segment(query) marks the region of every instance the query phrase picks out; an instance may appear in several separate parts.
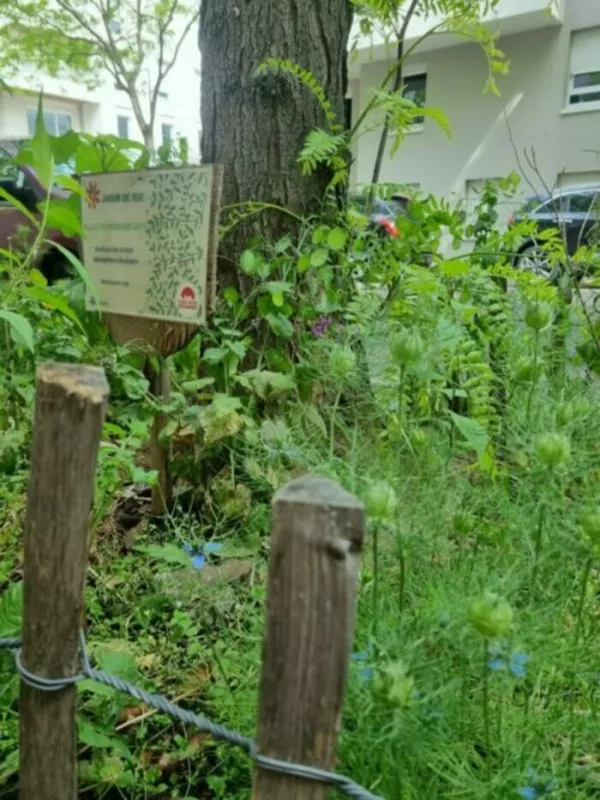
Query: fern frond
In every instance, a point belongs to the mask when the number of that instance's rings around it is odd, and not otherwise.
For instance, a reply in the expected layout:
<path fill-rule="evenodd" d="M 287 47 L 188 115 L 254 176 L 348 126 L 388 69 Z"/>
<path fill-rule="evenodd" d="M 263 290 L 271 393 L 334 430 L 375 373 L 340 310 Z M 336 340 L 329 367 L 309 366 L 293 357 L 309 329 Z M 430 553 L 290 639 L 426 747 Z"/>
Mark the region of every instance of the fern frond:
<path fill-rule="evenodd" d="M 289 60 L 273 58 L 269 58 L 261 63 L 257 70 L 257 74 L 263 74 L 268 71 L 281 71 L 296 78 L 302 85 L 310 91 L 317 100 L 325 115 L 329 128 L 332 133 L 338 133 L 344 129 L 339 123 L 335 112 L 331 103 L 328 99 L 324 88 L 312 73 Z"/>
<path fill-rule="evenodd" d="M 347 133 L 332 134 L 320 129 L 314 129 L 308 135 L 298 159 L 303 175 L 309 175 L 321 164 L 326 164 L 334 169 L 340 166 L 340 153 L 347 147 Z"/>

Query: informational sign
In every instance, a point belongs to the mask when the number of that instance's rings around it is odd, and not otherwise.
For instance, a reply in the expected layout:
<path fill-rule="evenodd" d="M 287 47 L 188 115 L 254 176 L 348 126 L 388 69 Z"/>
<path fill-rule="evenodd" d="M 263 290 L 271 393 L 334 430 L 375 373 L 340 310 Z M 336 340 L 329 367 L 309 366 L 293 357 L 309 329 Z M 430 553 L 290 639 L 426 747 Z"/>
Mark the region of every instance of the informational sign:
<path fill-rule="evenodd" d="M 85 175 L 81 179 L 87 194 L 82 203 L 82 218 L 84 231 L 83 260 L 96 292 L 87 292 L 86 304 L 89 310 L 173 322 L 202 325 L 206 322 L 208 273 L 211 268 L 211 233 L 214 171 L 212 166 L 174 168 L 154 168 L 145 170 Z"/>

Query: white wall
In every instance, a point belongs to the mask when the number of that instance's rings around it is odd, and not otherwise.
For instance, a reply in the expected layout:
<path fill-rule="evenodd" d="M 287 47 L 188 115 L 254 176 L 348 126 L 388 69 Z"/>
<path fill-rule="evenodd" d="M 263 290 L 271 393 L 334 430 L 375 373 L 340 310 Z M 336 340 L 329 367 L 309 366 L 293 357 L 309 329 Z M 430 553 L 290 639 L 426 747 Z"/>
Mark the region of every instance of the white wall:
<path fill-rule="evenodd" d="M 452 137 L 449 141 L 433 121 L 426 119 L 422 131 L 409 134 L 393 159 L 386 154 L 380 181 L 420 183 L 424 191 L 446 196 L 465 197 L 467 183 L 506 175 L 519 168 L 516 150 L 537 191 L 543 191 L 543 183 L 556 184 L 558 173 L 567 172 L 575 181 L 578 175 L 600 170 L 600 156 L 586 151 L 600 151 L 600 110 L 578 112 L 565 111 L 569 65 L 571 31 L 600 24 L 600 2 L 588 0 L 567 0 L 564 25 L 503 37 L 499 44 L 511 60 L 511 74 L 497 79 L 502 97 L 482 93 L 486 77 L 486 60 L 477 45 L 464 45 L 418 54 L 407 64 L 406 72 L 425 70 L 427 74 L 427 105 L 443 109 L 451 123 Z M 367 130 L 372 121 L 364 130 L 355 148 L 354 182 L 358 184 L 370 181 L 380 130 Z M 378 62 L 361 65 L 359 80 L 353 83 L 354 117 L 368 103 L 370 90 L 379 84 L 392 62 Z M 522 156 L 523 149 L 534 150 L 543 182 L 527 166 Z M 533 194 L 532 187 L 525 185 L 524 194 Z"/>

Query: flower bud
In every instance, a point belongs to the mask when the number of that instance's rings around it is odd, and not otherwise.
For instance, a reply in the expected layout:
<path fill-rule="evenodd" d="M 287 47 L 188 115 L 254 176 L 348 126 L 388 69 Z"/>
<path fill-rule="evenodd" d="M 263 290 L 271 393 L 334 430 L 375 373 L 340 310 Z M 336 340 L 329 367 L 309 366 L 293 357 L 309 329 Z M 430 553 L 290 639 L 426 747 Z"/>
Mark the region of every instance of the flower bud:
<path fill-rule="evenodd" d="M 371 485 L 366 493 L 365 504 L 368 516 L 373 519 L 379 521 L 385 520 L 391 518 L 395 513 L 397 506 L 397 496 L 392 486 L 384 481 L 380 481 Z"/>
<path fill-rule="evenodd" d="M 536 371 L 536 364 L 532 359 L 526 358 L 522 358 L 517 361 L 515 372 L 516 380 L 524 382 L 530 382 L 535 379 Z"/>
<path fill-rule="evenodd" d="M 600 508 L 597 508 L 585 514 L 581 522 L 582 531 L 586 537 L 594 547 L 600 546 Z"/>
<path fill-rule="evenodd" d="M 420 335 L 417 329 L 413 328 L 409 330 L 403 329 L 392 337 L 390 347 L 393 358 L 402 366 L 406 367 L 415 363 L 420 359 L 424 351 L 424 345 Z"/>
<path fill-rule="evenodd" d="M 411 433 L 410 437 L 412 444 L 416 447 L 423 447 L 427 442 L 427 436 L 422 428 L 414 428 Z"/>
<path fill-rule="evenodd" d="M 546 303 L 539 302 L 535 303 L 531 303 L 527 308 L 525 314 L 525 321 L 527 326 L 532 329 L 539 332 L 548 327 L 552 321 L 552 308 Z"/>
<path fill-rule="evenodd" d="M 469 612 L 469 620 L 478 633 L 489 639 L 504 637 L 510 633 L 513 620 L 513 613 L 510 604 L 494 593 L 486 590 L 481 597 L 474 601 Z"/>
<path fill-rule="evenodd" d="M 565 427 L 572 422 L 575 414 L 573 403 L 569 402 L 559 403 L 556 409 L 555 417 L 557 426 L 561 428 Z"/>
<path fill-rule="evenodd" d="M 400 709 L 406 709 L 411 705 L 415 697 L 415 681 L 409 674 L 407 669 L 403 662 L 397 662 L 386 667 L 378 677 L 375 683 L 375 689 L 390 705 Z"/>
<path fill-rule="evenodd" d="M 570 445 L 568 439 L 560 433 L 547 432 L 539 435 L 535 441 L 535 453 L 540 463 L 548 468 L 552 469 L 569 460 L 570 456 Z"/>
<path fill-rule="evenodd" d="M 343 382 L 348 380 L 355 370 L 356 366 L 356 356 L 350 348 L 337 345 L 331 351 L 329 361 L 329 366 L 332 377 L 338 382 Z"/>

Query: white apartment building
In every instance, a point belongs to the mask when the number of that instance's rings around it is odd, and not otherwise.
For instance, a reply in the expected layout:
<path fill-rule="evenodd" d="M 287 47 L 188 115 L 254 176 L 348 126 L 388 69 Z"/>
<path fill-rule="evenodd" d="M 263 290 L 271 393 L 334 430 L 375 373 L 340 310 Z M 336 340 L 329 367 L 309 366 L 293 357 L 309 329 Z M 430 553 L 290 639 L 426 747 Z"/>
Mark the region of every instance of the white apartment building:
<path fill-rule="evenodd" d="M 0 138 L 25 138 L 33 134 L 39 90 L 43 90 L 46 126 L 51 133 L 58 135 L 70 129 L 95 134 L 112 134 L 138 141 L 143 141 L 127 94 L 115 88 L 115 81 L 109 74 L 101 75 L 99 85 L 92 89 L 66 78 L 50 78 L 38 72 L 23 70 L 8 82 L 13 92 L 0 92 Z M 176 142 L 180 136 L 188 140 L 190 162 L 198 162 L 200 153 L 200 58 L 197 41 L 197 26 L 193 26 L 183 43 L 176 63 L 161 87 L 154 130 L 154 139 L 156 147 L 165 141 Z M 142 71 L 140 82 L 141 99 L 147 111 L 149 107 L 149 88 L 154 86 L 154 61 L 149 57 Z"/>
<path fill-rule="evenodd" d="M 388 146 L 379 181 L 407 184 L 449 199 L 463 200 L 472 209 L 483 180 L 501 178 L 523 166 L 537 192 L 544 187 L 600 181 L 600 0 L 502 0 L 487 23 L 501 31 L 499 46 L 511 60 L 510 74 L 496 78 L 502 97 L 482 93 L 487 75 L 485 58 L 479 46 L 443 36 L 429 37 L 405 64 L 404 76 L 408 91 L 425 97 L 425 104 L 444 110 L 453 132 L 449 140 L 434 120 L 428 118 L 413 127 L 392 159 Z M 354 121 L 365 106 L 395 61 L 381 38 L 373 43 L 361 38 L 357 58 L 350 60 L 350 94 Z M 356 186 L 370 182 L 380 135 L 372 120 L 365 125 L 356 143 L 353 182 Z M 418 20 L 408 29 L 409 46 L 436 22 Z M 533 148 L 541 179 L 528 167 L 522 153 Z M 522 194 L 533 195 L 533 188 L 523 181 Z M 509 216 L 511 208 L 504 208 L 500 213 Z"/>

